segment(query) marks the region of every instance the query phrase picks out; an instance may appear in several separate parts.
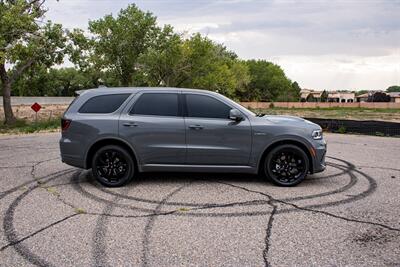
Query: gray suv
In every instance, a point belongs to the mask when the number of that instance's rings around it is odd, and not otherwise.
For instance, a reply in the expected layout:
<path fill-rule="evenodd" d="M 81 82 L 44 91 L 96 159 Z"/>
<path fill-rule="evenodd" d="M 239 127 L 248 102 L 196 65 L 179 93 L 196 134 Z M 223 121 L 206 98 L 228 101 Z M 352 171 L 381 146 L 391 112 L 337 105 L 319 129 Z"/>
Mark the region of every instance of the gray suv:
<path fill-rule="evenodd" d="M 120 186 L 130 181 L 137 172 L 162 172 L 166 171 L 203 172 L 232 172 L 262 174 L 279 186 L 292 186 L 298 184 L 310 173 L 322 172 L 325 168 L 326 143 L 323 138 L 321 127 L 306 120 L 296 117 L 257 115 L 231 100 L 217 93 L 204 90 L 173 88 L 100 88 L 82 91 L 65 112 L 61 121 L 62 131 L 60 146 L 62 161 L 70 165 L 86 169 L 92 169 L 93 175 L 104 186 Z"/>

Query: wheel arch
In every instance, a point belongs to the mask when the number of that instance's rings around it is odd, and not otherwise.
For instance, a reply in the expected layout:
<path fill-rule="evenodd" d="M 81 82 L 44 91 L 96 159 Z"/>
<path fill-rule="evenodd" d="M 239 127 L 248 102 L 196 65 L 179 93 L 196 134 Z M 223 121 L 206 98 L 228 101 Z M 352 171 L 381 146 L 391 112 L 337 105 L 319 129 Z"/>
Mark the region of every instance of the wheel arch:
<path fill-rule="evenodd" d="M 283 140 L 279 140 L 272 143 L 265 148 L 258 162 L 258 174 L 262 173 L 264 166 L 263 162 L 269 153 L 273 149 L 278 146 L 283 145 L 289 144 L 297 146 L 303 150 L 306 154 L 308 158 L 309 162 L 309 172 L 312 173 L 313 171 L 313 160 L 309 147 L 310 146 L 303 142 L 298 140 L 289 139 L 285 139 Z"/>
<path fill-rule="evenodd" d="M 117 145 L 122 147 L 126 149 L 132 157 L 133 160 L 136 168 L 139 168 L 138 161 L 138 159 L 134 150 L 127 142 L 119 138 L 113 137 L 108 137 L 106 138 L 100 139 L 93 143 L 87 151 L 85 158 L 85 169 L 88 169 L 92 167 L 91 165 L 92 163 L 92 159 L 96 151 L 100 148 L 107 145 Z"/>

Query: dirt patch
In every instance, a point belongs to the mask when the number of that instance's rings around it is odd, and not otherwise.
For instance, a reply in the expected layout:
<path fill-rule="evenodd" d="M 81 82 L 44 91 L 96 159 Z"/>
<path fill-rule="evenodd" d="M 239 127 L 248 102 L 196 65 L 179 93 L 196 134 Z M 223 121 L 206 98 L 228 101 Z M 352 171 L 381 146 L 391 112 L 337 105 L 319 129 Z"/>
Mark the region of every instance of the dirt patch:
<path fill-rule="evenodd" d="M 42 105 L 41 109 L 38 113 L 38 120 L 50 120 L 54 118 L 61 117 L 62 115 L 68 107 L 70 105 L 56 105 L 53 104 L 49 105 Z M 14 114 L 17 118 L 26 120 L 30 121 L 34 121 L 35 119 L 35 113 L 31 108 L 29 105 L 21 105 L 17 106 L 13 106 L 13 110 Z M 4 120 L 4 116 L 3 107 L 0 107 L 0 120 Z"/>

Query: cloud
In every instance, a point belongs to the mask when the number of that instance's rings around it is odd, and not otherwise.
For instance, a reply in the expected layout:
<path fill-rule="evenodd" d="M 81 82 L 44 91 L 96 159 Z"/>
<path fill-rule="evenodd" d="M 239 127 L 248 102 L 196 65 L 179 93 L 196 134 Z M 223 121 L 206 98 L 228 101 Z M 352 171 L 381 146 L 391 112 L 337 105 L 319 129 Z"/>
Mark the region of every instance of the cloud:
<path fill-rule="evenodd" d="M 304 87 L 319 87 L 327 89 L 370 88 L 382 89 L 388 84 L 400 83 L 400 21 L 397 16 L 400 12 L 400 1 L 253 1 L 249 0 L 189 1 L 180 0 L 168 1 L 143 1 L 135 1 L 141 9 L 153 12 L 157 17 L 160 24 L 171 24 L 178 31 L 191 33 L 200 32 L 225 45 L 243 58 L 256 58 L 274 60 L 282 65 L 290 78 L 297 81 Z M 54 21 L 60 22 L 69 28 L 77 27 L 86 28 L 88 19 L 95 19 L 111 13 L 115 14 L 122 8 L 126 7 L 131 1 L 91 0 L 62 0 L 58 1 L 48 1 L 48 17 Z M 330 70 L 325 73 L 320 73 L 324 70 Z"/>

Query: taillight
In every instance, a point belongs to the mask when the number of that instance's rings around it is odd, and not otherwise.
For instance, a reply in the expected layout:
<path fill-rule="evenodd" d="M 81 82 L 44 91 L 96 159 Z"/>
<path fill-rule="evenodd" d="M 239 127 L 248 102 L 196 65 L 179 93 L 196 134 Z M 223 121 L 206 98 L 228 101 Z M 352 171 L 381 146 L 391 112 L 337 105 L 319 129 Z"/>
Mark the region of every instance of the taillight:
<path fill-rule="evenodd" d="M 66 119 L 62 118 L 61 121 L 61 129 L 63 132 L 67 130 L 69 127 L 71 123 L 71 120 Z"/>

